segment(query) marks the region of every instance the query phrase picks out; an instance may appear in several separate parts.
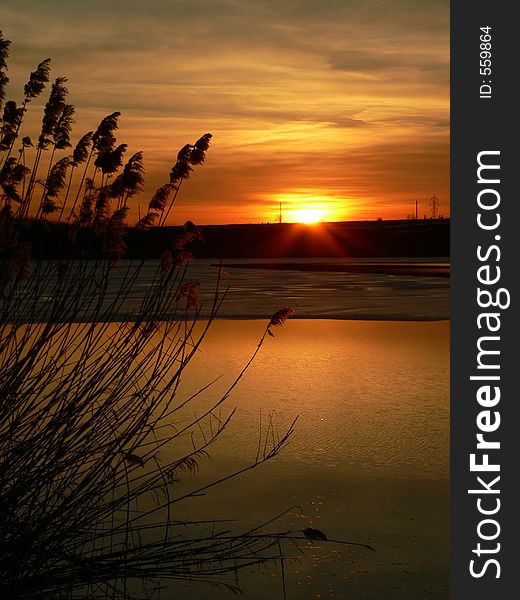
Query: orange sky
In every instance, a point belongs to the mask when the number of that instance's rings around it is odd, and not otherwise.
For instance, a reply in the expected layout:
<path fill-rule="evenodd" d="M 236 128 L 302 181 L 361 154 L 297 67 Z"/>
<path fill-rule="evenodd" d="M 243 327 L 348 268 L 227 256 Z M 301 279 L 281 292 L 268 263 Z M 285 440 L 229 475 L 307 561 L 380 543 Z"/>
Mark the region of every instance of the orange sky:
<path fill-rule="evenodd" d="M 205 166 L 198 167 L 183 188 L 170 221 L 177 224 L 189 219 L 198 223 L 263 222 L 277 220 L 280 201 L 284 220 L 298 220 L 298 210 L 314 210 L 321 220 L 404 218 L 415 211 L 415 201 L 419 200 L 419 215 L 429 214 L 428 201 L 434 192 L 440 200 L 440 213 L 449 214 L 449 3 L 445 0 L 215 0 L 83 1 L 48 0 L 44 2 L 3 0 L 0 11 L 3 34 L 12 41 L 9 96 L 19 100 L 28 74 L 42 58 L 52 57 L 53 76 L 64 75 L 69 78 L 70 100 L 77 108 L 74 142 L 104 116 L 118 109 L 122 114 L 117 142 L 129 143 L 128 156 L 143 149 L 146 169 L 146 189 L 138 200 L 143 211 L 154 189 L 166 181 L 179 149 L 209 131 L 214 135 Z M 40 116 L 36 103 L 28 122 L 37 138 Z"/>

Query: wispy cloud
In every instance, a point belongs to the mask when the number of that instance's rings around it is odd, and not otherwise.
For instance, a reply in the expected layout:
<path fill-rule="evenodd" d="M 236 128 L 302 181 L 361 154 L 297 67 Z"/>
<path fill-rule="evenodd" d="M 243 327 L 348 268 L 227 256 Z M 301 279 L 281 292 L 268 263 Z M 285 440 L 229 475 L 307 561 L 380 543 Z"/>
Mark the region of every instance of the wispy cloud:
<path fill-rule="evenodd" d="M 235 0 L 112 0 L 78 0 L 74 2 L 25 0 L 23 6 L 13 0 L 4 0 L 0 9 L 3 31 L 13 41 L 11 67 L 12 93 L 20 95 L 27 74 L 41 58 L 52 56 L 54 75 L 68 75 L 72 101 L 78 106 L 77 138 L 96 125 L 100 118 L 116 109 L 123 113 L 119 135 L 133 151 L 144 150 L 147 169 L 147 194 L 164 181 L 179 147 L 209 130 L 215 136 L 207 161 L 184 189 L 175 218 L 180 221 L 190 205 L 194 221 L 227 220 L 226 212 L 249 221 L 264 219 L 263 208 L 274 194 L 303 189 L 350 199 L 364 215 L 403 216 L 403 208 L 411 197 L 435 193 L 448 200 L 449 76 L 449 3 L 445 0 Z"/>

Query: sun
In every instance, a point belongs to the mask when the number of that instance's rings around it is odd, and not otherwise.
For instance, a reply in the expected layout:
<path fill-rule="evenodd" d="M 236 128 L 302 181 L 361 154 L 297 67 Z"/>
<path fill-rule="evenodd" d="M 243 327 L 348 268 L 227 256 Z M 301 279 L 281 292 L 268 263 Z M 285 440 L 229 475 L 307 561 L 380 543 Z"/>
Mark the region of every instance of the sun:
<path fill-rule="evenodd" d="M 309 225 L 318 223 L 324 219 L 326 212 L 325 210 L 317 208 L 302 208 L 300 209 L 295 209 L 291 211 L 291 219 L 295 222 Z"/>
<path fill-rule="evenodd" d="M 349 201 L 344 198 L 340 198 L 331 194 L 316 194 L 305 191 L 293 191 L 289 193 L 281 193 L 273 194 L 268 197 L 268 204 L 276 209 L 275 217 L 275 221 L 281 223 L 294 223 L 310 225 L 314 225 L 321 223 L 344 220 L 346 209 L 349 205 Z"/>

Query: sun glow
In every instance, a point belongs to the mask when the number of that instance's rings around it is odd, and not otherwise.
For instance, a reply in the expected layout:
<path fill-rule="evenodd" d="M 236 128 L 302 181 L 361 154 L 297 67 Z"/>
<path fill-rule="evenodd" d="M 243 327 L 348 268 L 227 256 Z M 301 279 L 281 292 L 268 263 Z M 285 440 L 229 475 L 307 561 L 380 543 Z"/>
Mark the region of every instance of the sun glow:
<path fill-rule="evenodd" d="M 326 212 L 324 209 L 316 208 L 302 208 L 292 210 L 290 214 L 290 220 L 298 223 L 309 224 L 315 224 L 321 221 L 325 221 Z"/>
<path fill-rule="evenodd" d="M 324 222 L 344 220 L 349 211 L 347 210 L 348 200 L 331 195 L 317 195 L 306 192 L 296 192 L 286 194 L 276 194 L 269 197 L 273 207 L 276 207 L 276 221 L 288 223 L 298 223 L 311 225 Z"/>

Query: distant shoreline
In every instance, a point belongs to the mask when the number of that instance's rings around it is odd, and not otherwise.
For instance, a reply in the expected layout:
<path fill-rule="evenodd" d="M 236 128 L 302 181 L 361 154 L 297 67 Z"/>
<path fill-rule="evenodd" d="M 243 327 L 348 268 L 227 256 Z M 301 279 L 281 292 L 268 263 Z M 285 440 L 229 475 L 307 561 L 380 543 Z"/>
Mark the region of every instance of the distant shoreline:
<path fill-rule="evenodd" d="M 291 223 L 217 225 L 200 225 L 201 239 L 191 244 L 188 248 L 196 258 L 230 259 L 351 258 L 380 258 L 393 257 L 414 258 L 442 256 L 450 256 L 450 223 L 449 219 L 332 222 L 310 225 Z M 69 238 L 67 224 L 33 220 L 21 225 L 20 239 L 31 243 L 33 258 L 56 259 L 81 257 L 81 250 Z M 124 239 L 126 247 L 125 258 L 159 258 L 185 230 L 182 226 L 169 227 L 153 227 L 147 230 L 142 230 L 131 227 L 126 228 Z M 86 250 L 103 246 L 103 240 L 86 233 L 82 239 Z"/>
<path fill-rule="evenodd" d="M 395 275 L 417 276 L 446 277 L 450 276 L 450 265 L 421 263 L 348 263 L 342 264 L 320 263 L 296 263 L 284 262 L 282 263 L 223 263 L 222 268 L 254 269 L 277 270 L 315 271 L 324 272 L 340 272 L 365 273 Z"/>

